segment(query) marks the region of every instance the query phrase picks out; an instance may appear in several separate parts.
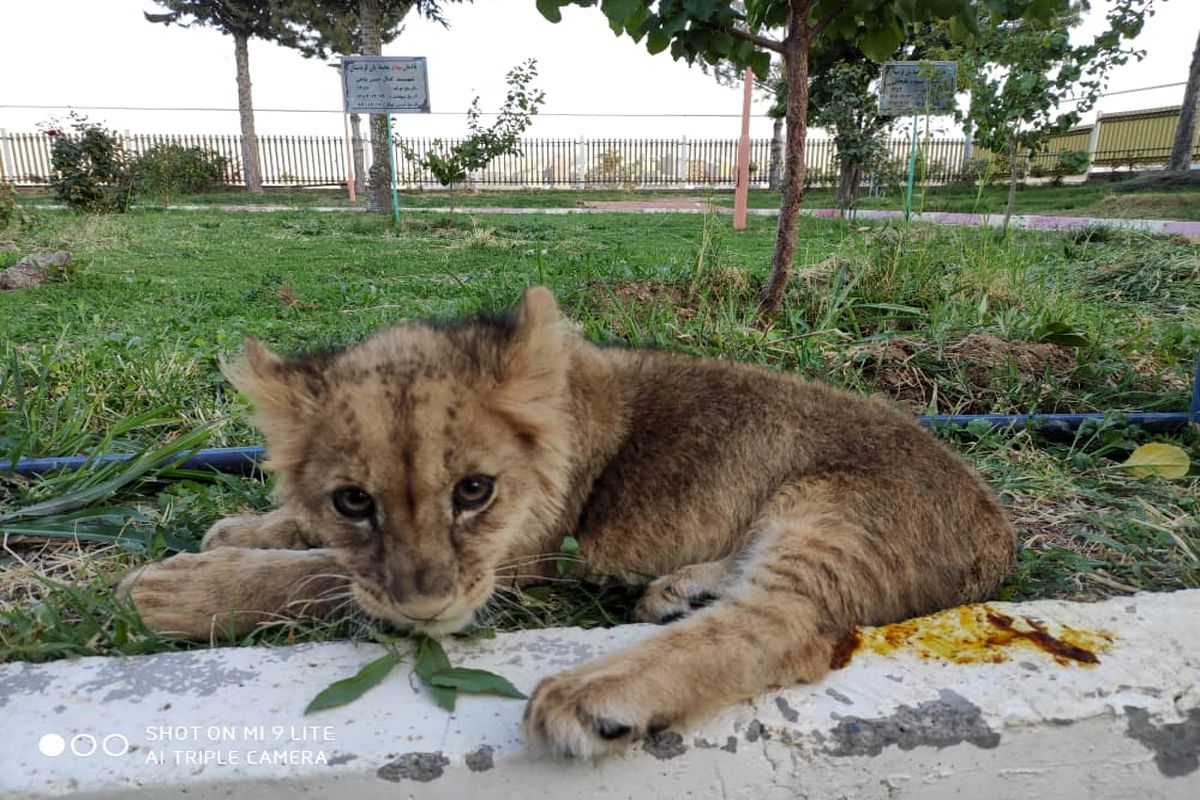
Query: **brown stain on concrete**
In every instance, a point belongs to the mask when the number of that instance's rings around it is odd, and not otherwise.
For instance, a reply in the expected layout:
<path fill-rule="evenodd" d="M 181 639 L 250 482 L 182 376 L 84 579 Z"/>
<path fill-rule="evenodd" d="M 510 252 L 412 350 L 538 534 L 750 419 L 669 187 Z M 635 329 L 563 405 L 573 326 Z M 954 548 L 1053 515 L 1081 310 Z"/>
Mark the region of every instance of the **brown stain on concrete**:
<path fill-rule="evenodd" d="M 1114 641 L 1112 634 L 1101 630 L 1083 630 L 1064 625 L 1052 626 L 1035 618 L 1007 615 L 985 604 L 972 604 L 884 626 L 859 628 L 851 632 L 835 650 L 832 668 L 845 667 L 856 653 L 865 651 L 887 656 L 902 652 L 910 653 L 918 658 L 961 664 L 1003 663 L 1032 650 L 1046 654 L 1060 665 L 1091 666 L 1099 663 L 1098 653 L 1109 651 Z"/>

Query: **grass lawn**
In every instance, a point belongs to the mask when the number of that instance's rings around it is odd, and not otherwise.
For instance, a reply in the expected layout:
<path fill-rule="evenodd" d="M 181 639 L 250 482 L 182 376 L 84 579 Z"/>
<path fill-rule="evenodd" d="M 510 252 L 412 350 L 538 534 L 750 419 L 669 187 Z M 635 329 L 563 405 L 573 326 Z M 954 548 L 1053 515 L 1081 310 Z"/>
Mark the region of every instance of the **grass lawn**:
<path fill-rule="evenodd" d="M 1097 181 L 1056 187 L 1045 185 L 1021 185 L 1014 204 L 1017 214 L 1057 214 L 1089 217 L 1200 220 L 1200 189 L 1192 188 L 1119 192 L 1120 184 Z M 412 208 L 465 208 L 494 206 L 523 208 L 574 207 L 618 201 L 710 201 L 725 208 L 733 205 L 732 190 L 683 190 L 561 189 L 464 192 L 428 191 L 401 191 L 400 205 Z M 256 195 L 234 190 L 181 197 L 172 202 L 195 205 L 264 205 L 308 208 L 320 206 L 352 207 L 344 191 L 329 189 L 279 189 Z M 980 213 L 1003 213 L 1007 197 L 1007 186 L 990 185 L 980 188 L 968 185 L 916 187 L 913 207 L 919 211 L 946 211 Z M 869 196 L 865 188 L 859 204 L 860 208 L 903 210 L 903 187 L 895 188 L 878 196 Z M 807 191 L 804 204 L 808 209 L 837 207 L 832 188 L 814 187 Z M 778 209 L 779 193 L 755 188 L 749 192 L 749 207 Z M 24 191 L 22 200 L 31 206 L 52 202 L 46 192 Z"/>
<path fill-rule="evenodd" d="M 1200 339 L 1200 251 L 1188 241 L 1097 229 L 1065 234 L 1018 231 L 1005 239 L 997 231 L 802 220 L 795 275 L 779 322 L 765 334 L 751 327 L 753 300 L 769 261 L 775 222 L 754 217 L 745 233 L 730 232 L 727 217 L 686 215 L 490 216 L 411 214 L 395 229 L 386 218 L 298 211 L 267 215 L 211 211 L 188 213 L 142 210 L 122 216 L 93 217 L 33 210 L 28 221 L 1 234 L 18 248 L 0 255 L 0 269 L 32 249 L 70 249 L 78 266 L 68 281 L 0 295 L 0 459 L 94 452 L 143 453 L 142 461 L 28 481 L 0 473 L 0 661 L 189 647 L 151 634 L 107 593 L 109 584 L 132 565 L 195 544 L 208 525 L 223 514 L 268 506 L 268 486 L 258 480 L 154 470 L 156 456 L 203 442 L 209 446 L 258 443 L 239 401 L 218 372 L 217 363 L 251 333 L 281 351 L 346 343 L 388 323 L 417 316 L 457 314 L 509 305 L 529 282 L 551 285 L 567 313 L 591 335 L 758 363 L 889 395 L 916 413 L 1136 410 L 1184 411 Z M 1193 474 L 1177 481 L 1133 477 L 1114 467 L 1140 442 L 1171 441 L 1200 456 L 1197 433 L 1149 437 L 1114 418 L 1066 440 L 984 430 L 941 432 L 979 468 L 1004 497 L 1022 533 L 1020 566 L 1005 586 L 1005 598 L 1090 597 L 1200 586 L 1200 486 Z M 566 586 L 533 589 L 496 607 L 485 626 L 494 630 L 557 624 L 600 625 L 622 621 L 632 595 L 621 587 Z M 365 620 L 335 624 L 281 623 L 248 637 L 261 643 L 370 634 Z"/>

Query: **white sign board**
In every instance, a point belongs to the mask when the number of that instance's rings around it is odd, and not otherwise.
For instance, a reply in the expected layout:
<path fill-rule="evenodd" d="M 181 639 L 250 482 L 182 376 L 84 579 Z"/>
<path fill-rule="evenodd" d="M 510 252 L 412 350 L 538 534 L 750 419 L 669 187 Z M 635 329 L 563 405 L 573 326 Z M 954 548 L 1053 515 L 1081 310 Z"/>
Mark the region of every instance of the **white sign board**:
<path fill-rule="evenodd" d="M 912 114 L 943 114 L 953 112 L 956 104 L 955 97 L 957 62 L 941 61 L 891 61 L 882 65 L 879 94 L 879 110 L 882 115 L 901 116 Z"/>
<path fill-rule="evenodd" d="M 426 59 L 421 57 L 346 56 L 341 60 L 341 72 L 345 112 L 379 114 L 402 113 L 431 113 L 427 78 Z"/>

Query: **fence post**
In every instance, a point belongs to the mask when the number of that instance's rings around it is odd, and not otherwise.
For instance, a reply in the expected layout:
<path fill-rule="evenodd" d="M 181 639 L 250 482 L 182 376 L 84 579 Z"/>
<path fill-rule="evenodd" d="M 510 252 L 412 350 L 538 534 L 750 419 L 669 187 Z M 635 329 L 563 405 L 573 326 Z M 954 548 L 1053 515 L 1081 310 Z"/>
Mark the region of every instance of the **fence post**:
<path fill-rule="evenodd" d="M 582 137 L 578 137 L 574 144 L 574 181 L 576 188 L 584 188 L 585 175 L 584 146 L 586 140 Z"/>
<path fill-rule="evenodd" d="M 16 183 L 16 176 L 14 175 L 10 178 L 10 167 L 15 173 L 15 164 L 13 160 L 8 132 L 4 129 L 0 129 L 0 182 L 7 182 Z"/>
<path fill-rule="evenodd" d="M 1088 149 L 1089 163 L 1087 173 L 1085 173 L 1085 177 L 1090 174 L 1094 165 L 1098 146 L 1101 123 L 1102 112 L 1097 110 L 1096 118 L 1089 136 Z"/>
<path fill-rule="evenodd" d="M 676 175 L 676 182 L 684 188 L 688 188 L 688 176 L 689 144 L 685 134 L 678 143 L 677 152 Z"/>

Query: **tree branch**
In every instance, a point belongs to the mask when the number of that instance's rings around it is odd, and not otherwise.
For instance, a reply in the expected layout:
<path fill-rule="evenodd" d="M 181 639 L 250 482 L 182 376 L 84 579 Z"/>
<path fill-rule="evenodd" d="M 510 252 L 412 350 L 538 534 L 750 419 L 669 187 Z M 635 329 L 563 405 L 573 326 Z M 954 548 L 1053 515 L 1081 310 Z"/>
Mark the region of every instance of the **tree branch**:
<path fill-rule="evenodd" d="M 847 3 L 843 2 L 834 6 L 823 18 L 819 20 L 810 27 L 810 39 L 818 37 L 836 17 L 843 13 L 847 8 Z"/>
<path fill-rule="evenodd" d="M 731 27 L 726 31 L 735 38 L 750 42 L 761 48 L 782 54 L 784 51 L 783 43 L 751 32 L 743 29 Z"/>

